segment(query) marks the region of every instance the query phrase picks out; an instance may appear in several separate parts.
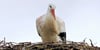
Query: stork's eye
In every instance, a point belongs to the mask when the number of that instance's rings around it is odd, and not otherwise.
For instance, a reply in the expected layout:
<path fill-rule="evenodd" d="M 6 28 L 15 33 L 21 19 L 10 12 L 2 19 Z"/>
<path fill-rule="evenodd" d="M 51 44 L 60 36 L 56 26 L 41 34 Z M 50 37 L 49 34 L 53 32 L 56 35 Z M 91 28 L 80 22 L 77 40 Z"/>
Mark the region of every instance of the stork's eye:
<path fill-rule="evenodd" d="M 49 7 L 52 8 L 51 4 Z"/>

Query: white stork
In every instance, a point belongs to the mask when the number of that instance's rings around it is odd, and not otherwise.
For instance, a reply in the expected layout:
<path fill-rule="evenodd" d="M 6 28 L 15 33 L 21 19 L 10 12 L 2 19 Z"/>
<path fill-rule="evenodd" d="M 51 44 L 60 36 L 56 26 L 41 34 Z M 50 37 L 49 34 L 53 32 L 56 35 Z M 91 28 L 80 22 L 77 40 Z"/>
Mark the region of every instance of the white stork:
<path fill-rule="evenodd" d="M 37 31 L 39 35 L 42 39 L 43 42 L 60 42 L 58 41 L 66 42 L 66 38 L 65 25 L 63 21 L 64 20 L 62 20 L 58 17 L 55 15 L 55 6 L 52 4 L 50 4 L 48 8 L 47 13 L 43 15 L 38 18 L 37 17 L 36 23 Z"/>

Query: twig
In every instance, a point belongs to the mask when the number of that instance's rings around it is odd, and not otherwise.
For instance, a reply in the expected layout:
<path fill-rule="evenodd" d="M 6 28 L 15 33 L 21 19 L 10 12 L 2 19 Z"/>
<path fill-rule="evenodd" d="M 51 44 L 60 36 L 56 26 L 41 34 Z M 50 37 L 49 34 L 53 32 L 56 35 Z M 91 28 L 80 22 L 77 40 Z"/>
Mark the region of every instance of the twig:
<path fill-rule="evenodd" d="M 91 43 L 91 46 L 94 47 L 93 43 L 91 39 L 89 39 Z"/>

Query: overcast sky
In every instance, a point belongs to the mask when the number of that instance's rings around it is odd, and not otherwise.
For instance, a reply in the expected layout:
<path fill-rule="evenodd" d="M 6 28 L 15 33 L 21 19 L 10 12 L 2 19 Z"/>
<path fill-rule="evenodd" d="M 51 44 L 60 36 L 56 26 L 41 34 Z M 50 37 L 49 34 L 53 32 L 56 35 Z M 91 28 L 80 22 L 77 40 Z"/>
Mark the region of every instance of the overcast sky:
<path fill-rule="evenodd" d="M 39 37 L 37 33 L 36 26 L 35 21 L 36 23 L 36 18 L 37 18 L 42 15 L 46 13 L 47 11 L 48 5 L 49 3 L 53 3 L 56 7 L 56 16 L 58 16 L 62 19 L 63 19 L 66 25 L 67 39 L 68 40 L 75 41 L 79 41 L 77 42 L 84 40 L 82 39 L 87 38 L 86 40 L 89 44 L 89 39 L 93 39 L 92 40 L 95 45 L 99 45 L 100 47 L 100 0 L 58 0 L 60 1 L 56 0 L 0 0 L 0 40 L 3 40 L 3 37 L 6 37 L 7 41 L 20 42 L 30 41 L 33 42 L 41 42 L 41 38 Z"/>

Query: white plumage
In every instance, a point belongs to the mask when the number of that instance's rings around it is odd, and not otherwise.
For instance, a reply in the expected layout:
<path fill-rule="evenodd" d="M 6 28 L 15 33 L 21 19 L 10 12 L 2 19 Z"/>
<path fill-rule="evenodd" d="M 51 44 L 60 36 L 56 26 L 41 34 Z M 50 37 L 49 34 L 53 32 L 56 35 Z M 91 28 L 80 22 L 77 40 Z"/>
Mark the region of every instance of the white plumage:
<path fill-rule="evenodd" d="M 58 42 L 62 40 L 63 41 L 61 38 L 62 38 L 62 37 L 58 35 L 62 32 L 65 32 L 65 25 L 63 21 L 64 20 L 59 19 L 61 18 L 56 17 L 55 12 L 55 6 L 52 4 L 50 4 L 48 8 L 47 13 L 43 15 L 38 18 L 37 17 L 36 23 L 37 31 L 41 38 L 43 42 Z M 66 38 L 65 37 L 65 39 L 66 39 Z"/>

